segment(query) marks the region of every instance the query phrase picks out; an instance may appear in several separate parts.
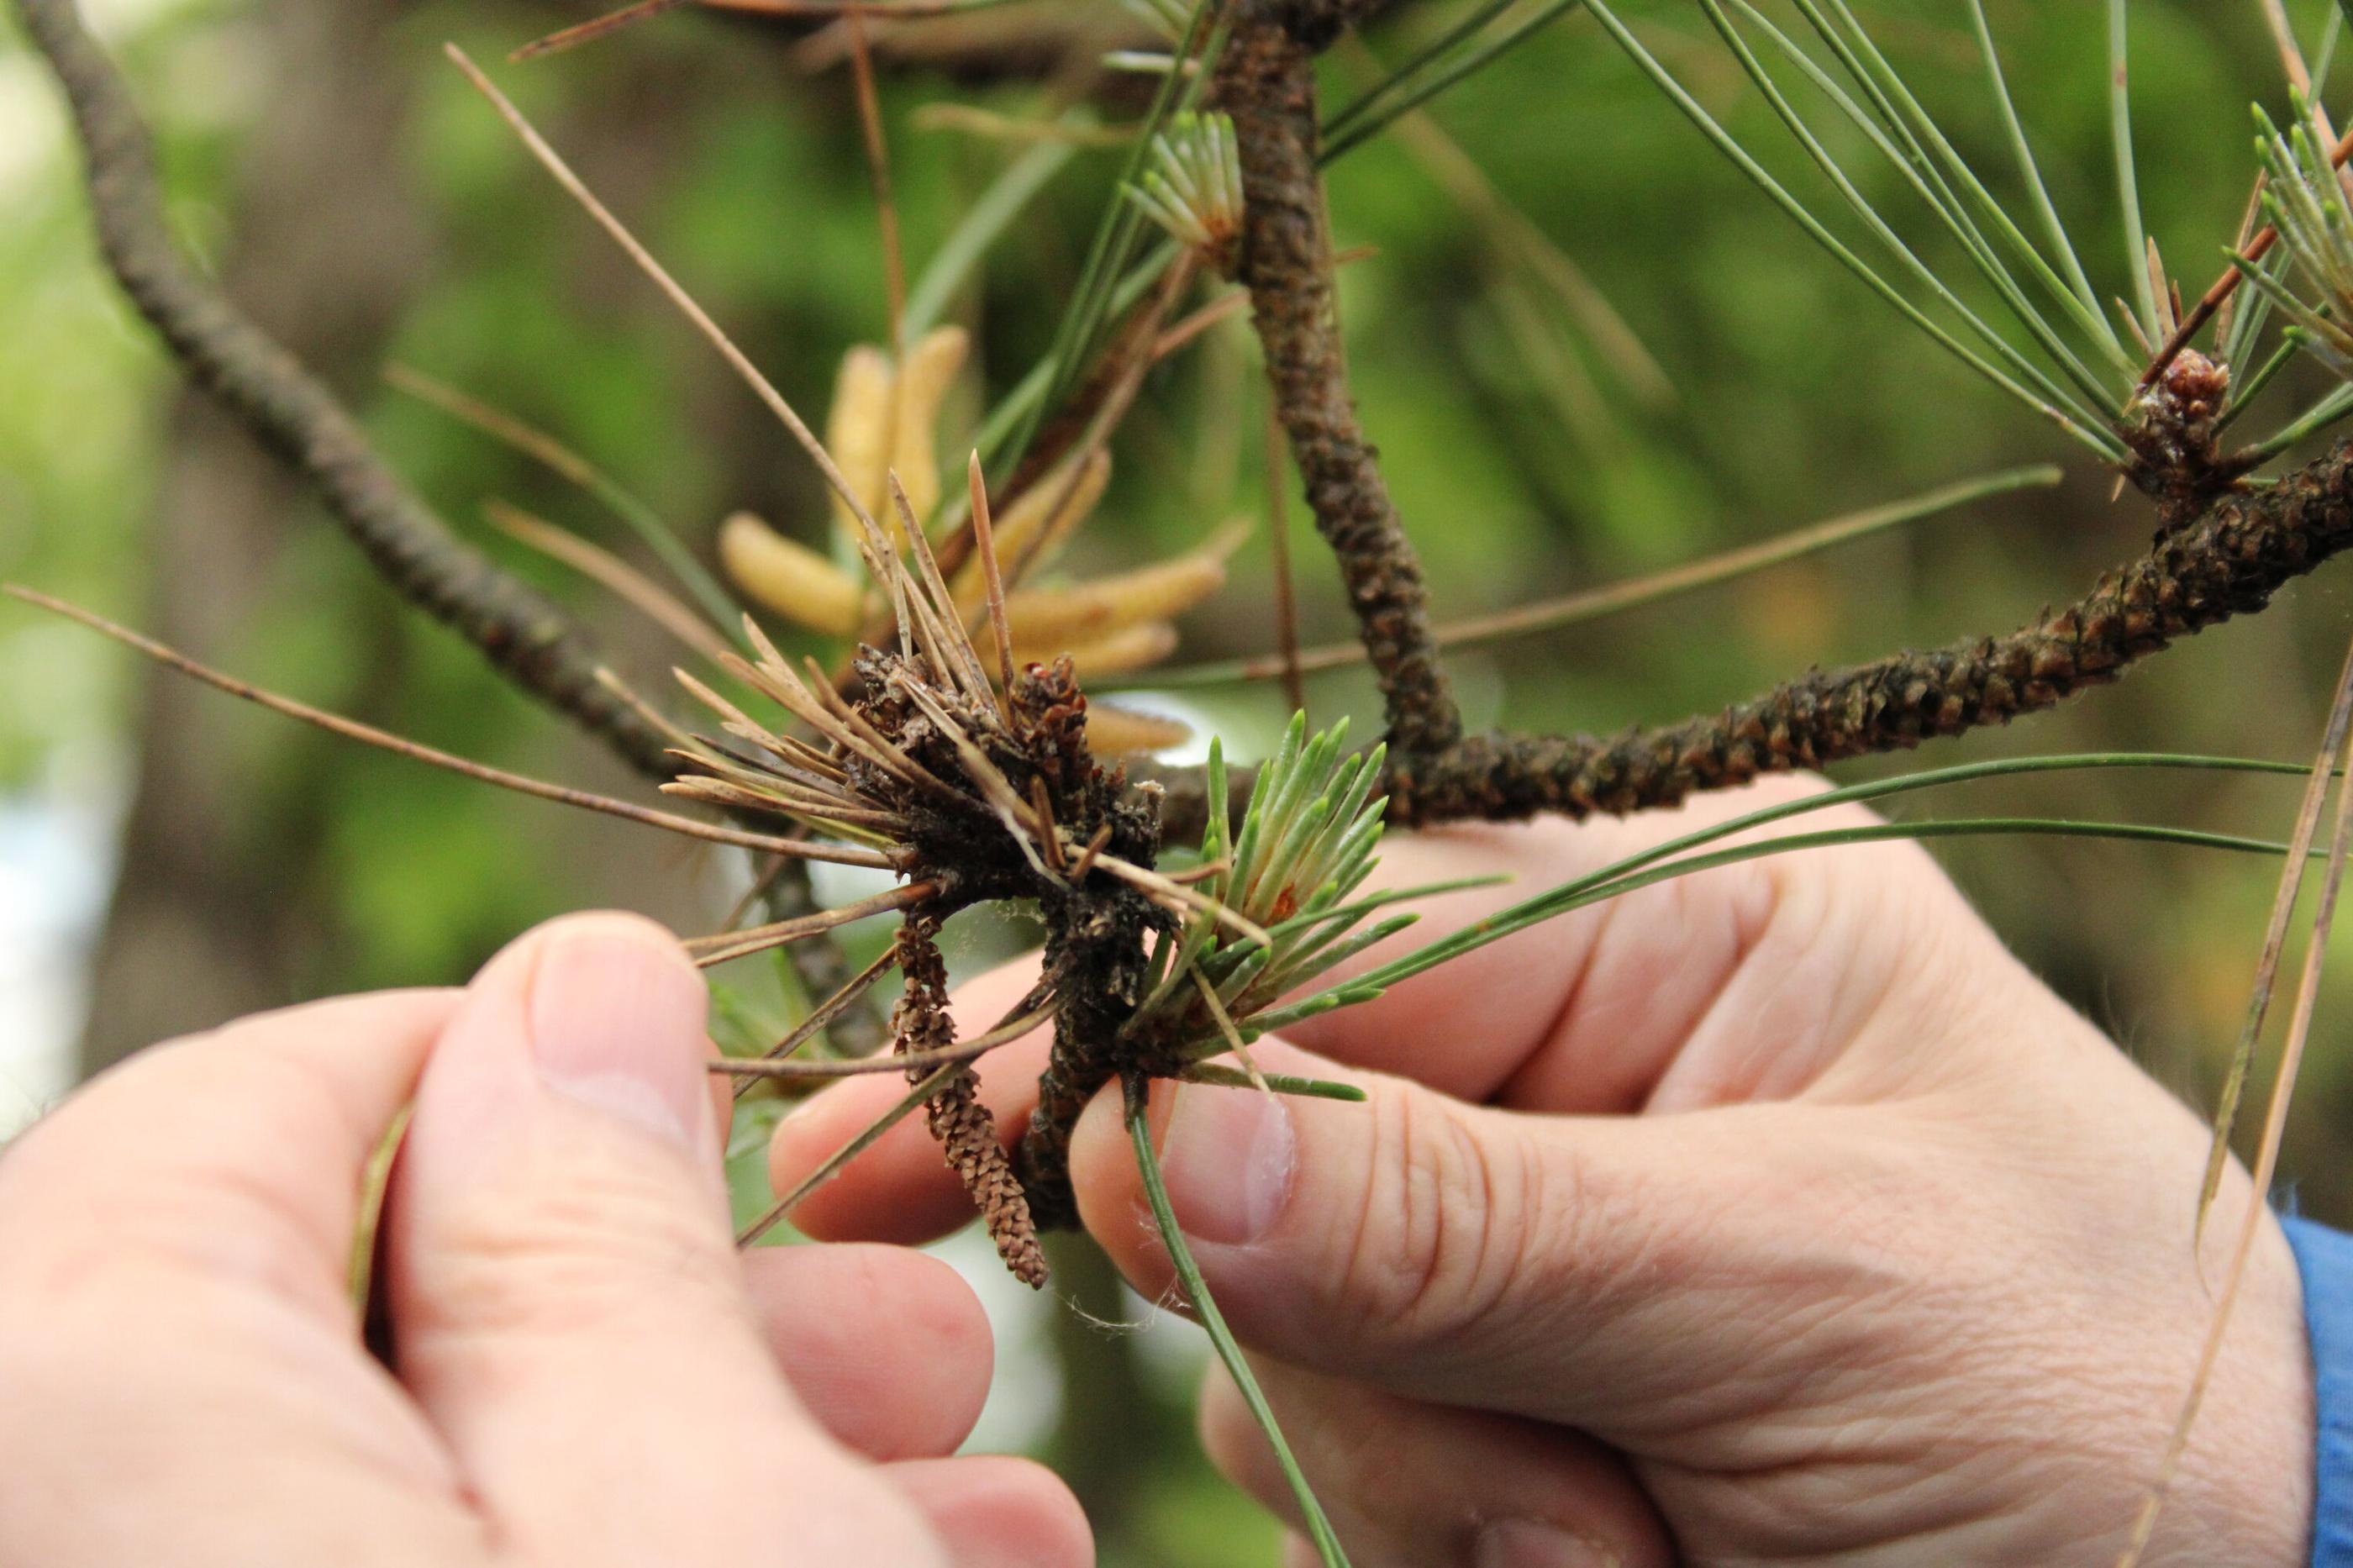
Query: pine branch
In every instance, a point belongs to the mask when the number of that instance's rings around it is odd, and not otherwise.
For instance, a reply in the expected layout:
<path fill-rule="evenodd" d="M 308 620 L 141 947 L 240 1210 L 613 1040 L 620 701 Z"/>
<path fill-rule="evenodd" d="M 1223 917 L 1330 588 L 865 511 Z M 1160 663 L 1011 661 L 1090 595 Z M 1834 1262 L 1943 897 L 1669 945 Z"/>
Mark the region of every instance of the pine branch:
<path fill-rule="evenodd" d="M 2104 576 L 2084 599 L 2043 615 L 2015 632 L 1804 677 L 1719 713 L 1609 738 L 1488 736 L 1466 741 L 1438 758 L 1400 758 L 1391 767 L 1391 816 L 1401 824 L 1510 819 L 1552 811 L 1576 817 L 1670 806 L 1695 791 L 1735 786 L 1759 775 L 1905 749 L 2053 707 L 2081 690 L 2116 679 L 2132 664 L 2231 616 L 2261 611 L 2278 589 L 2353 543 L 2353 442 L 2345 443 L 2275 486 L 2225 497 L 2188 525 L 2161 533 L 2147 553 Z"/>
<path fill-rule="evenodd" d="M 2353 441 L 2347 441 L 2274 486 L 2227 495 L 2189 523 L 2160 533 L 2147 552 L 2105 574 L 2085 596 L 2005 636 L 1969 639 L 1936 651 L 1906 651 L 1840 671 L 1813 672 L 1720 712 L 1609 737 L 1497 734 L 1466 740 L 1432 757 L 1389 759 L 1389 821 L 1401 827 L 1467 820 L 1515 820 L 1542 813 L 1623 815 L 1675 805 L 1694 792 L 1736 786 L 1758 776 L 1906 749 L 2052 708 L 2082 690 L 2116 680 L 2133 664 L 2213 625 L 2263 609 L 2276 591 L 2353 545 Z M 1205 771 L 1196 767 L 1141 773 L 1164 790 L 1162 828 L 1168 842 L 1195 841 L 1207 816 Z M 1252 780 L 1250 770 L 1229 771 L 1229 812 L 1240 809 Z"/>
<path fill-rule="evenodd" d="M 471 642 L 502 676 L 595 734 L 642 774 L 665 781 L 675 773 L 665 734 L 596 677 L 600 660 L 558 607 L 458 538 L 383 462 L 350 414 L 326 387 L 189 265 L 169 237 L 150 133 L 120 73 L 82 25 L 72 0 L 14 0 L 15 13 L 60 84 L 83 150 L 96 238 L 114 279 L 192 378 L 263 445 L 316 485 L 330 510 L 395 590 Z M 765 901 L 775 919 L 813 910 L 806 867 L 791 863 L 769 883 Z M 830 942 L 811 942 L 790 955 L 815 994 L 827 994 L 841 957 Z M 853 1046 L 871 1046 L 882 1033 L 871 1003 L 863 1000 L 836 1028 Z"/>
<path fill-rule="evenodd" d="M 458 538 L 381 460 L 351 415 L 323 385 L 187 263 L 169 237 L 150 134 L 120 74 L 81 22 L 71 0 L 14 0 L 15 12 L 61 86 L 84 152 L 98 245 L 119 284 L 192 378 L 263 445 L 315 484 L 329 509 L 395 590 L 466 637 L 510 680 L 596 733 L 642 773 L 667 778 L 666 737 L 596 679 L 597 658 L 557 607 Z"/>
<path fill-rule="evenodd" d="M 1303 478 L 1316 526 L 1335 556 L 1385 701 L 1391 744 L 1415 757 L 1441 753 L 1461 741 L 1461 722 L 1429 624 L 1423 574 L 1355 413 L 1335 310 L 1333 267 L 1316 157 L 1317 110 L 1313 66 L 1314 51 L 1363 6 L 1333 0 L 1296 0 L 1290 5 L 1248 6 L 1219 65 L 1215 97 L 1236 128 L 1245 198 L 1239 271 L 1249 290 L 1279 415 Z"/>

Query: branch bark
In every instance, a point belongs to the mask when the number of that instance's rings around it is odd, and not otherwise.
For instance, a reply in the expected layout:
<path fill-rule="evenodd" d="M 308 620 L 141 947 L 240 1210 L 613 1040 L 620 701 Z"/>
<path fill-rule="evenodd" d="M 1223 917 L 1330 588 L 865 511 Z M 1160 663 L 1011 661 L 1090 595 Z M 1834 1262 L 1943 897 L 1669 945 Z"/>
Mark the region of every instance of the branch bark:
<path fill-rule="evenodd" d="M 1317 105 L 1312 61 L 1350 5 L 1296 4 L 1247 5 L 1218 68 L 1215 97 L 1234 122 L 1246 199 L 1239 271 L 1250 292 L 1277 410 L 1303 478 L 1317 529 L 1335 556 L 1385 701 L 1390 742 L 1400 752 L 1418 757 L 1441 754 L 1461 742 L 1461 721 L 1430 628 L 1423 574 L 1353 407 L 1334 304 L 1334 271 L 1316 160 Z"/>
<path fill-rule="evenodd" d="M 2161 532 L 2147 553 L 2103 577 L 2087 595 L 2011 633 L 1805 677 L 1714 715 L 1612 738 L 1491 736 L 1468 741 L 1440 758 L 1401 760 L 1392 779 L 1392 818 L 1407 825 L 1471 818 L 1497 821 L 1552 811 L 1574 816 L 1670 806 L 1694 791 L 1736 785 L 1758 775 L 1914 747 L 2052 707 L 2082 689 L 2115 680 L 2132 664 L 2209 626 L 2263 608 L 2275 591 L 2353 543 L 2353 442 L 2341 442 L 2328 454 L 2272 488 L 2224 497 L 2189 525 Z"/>
<path fill-rule="evenodd" d="M 120 285 L 197 385 L 264 447 L 317 488 L 330 510 L 394 589 L 473 644 L 502 676 L 593 733 L 639 773 L 659 781 L 675 775 L 666 736 L 596 679 L 597 654 L 555 605 L 460 540 L 379 458 L 356 422 L 323 384 L 187 264 L 168 235 L 151 135 L 119 71 L 81 22 L 72 0 L 14 0 L 15 13 L 60 84 L 83 149 L 95 231 L 101 255 Z M 794 864 L 775 878 L 765 900 L 772 915 L 784 919 L 816 908 L 806 868 Z M 845 966 L 829 942 L 801 943 L 791 957 L 815 994 L 828 994 Z M 881 1025 L 871 1001 L 863 999 L 837 1024 L 839 1038 L 856 1049 L 880 1040 Z"/>
<path fill-rule="evenodd" d="M 1405 827 L 1468 820 L 1502 821 L 1554 812 L 1576 819 L 1673 806 L 1694 792 L 1736 786 L 1757 777 L 1915 747 L 2046 710 L 2089 688 L 2117 680 L 2132 665 L 2202 629 L 2263 609 L 2276 591 L 2353 545 L 2353 439 L 2271 487 L 2226 496 L 2189 524 L 2161 531 L 2147 552 L 2107 574 L 2083 598 L 2004 636 L 1975 638 L 1931 651 L 1906 651 L 1841 670 L 1811 673 L 1716 713 L 1607 737 L 1487 734 L 1425 757 L 1392 757 L 1388 781 L 1390 822 Z M 1163 829 L 1170 842 L 1197 838 L 1207 815 L 1202 770 L 1191 768 L 1153 775 L 1165 790 Z M 1229 814 L 1247 801 L 1250 770 L 1229 770 Z"/>
<path fill-rule="evenodd" d="M 331 392 L 189 266 L 173 244 L 166 226 L 150 134 L 122 79 L 68 0 L 14 0 L 16 14 L 63 88 L 84 152 L 99 247 L 118 282 L 195 381 L 272 452 L 312 481 L 343 527 L 398 593 L 459 633 L 514 683 L 597 733 L 642 773 L 667 778 L 666 738 L 596 679 L 596 658 L 559 608 L 457 537 L 377 457 L 356 423 Z"/>

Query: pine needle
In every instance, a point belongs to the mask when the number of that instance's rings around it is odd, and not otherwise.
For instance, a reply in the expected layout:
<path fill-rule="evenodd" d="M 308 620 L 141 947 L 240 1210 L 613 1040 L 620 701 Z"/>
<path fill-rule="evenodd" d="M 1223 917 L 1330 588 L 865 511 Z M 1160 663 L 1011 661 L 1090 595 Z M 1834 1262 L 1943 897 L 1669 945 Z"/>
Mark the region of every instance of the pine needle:
<path fill-rule="evenodd" d="M 2193 1378 L 2117 1568 L 2137 1568 L 2148 1546 L 2208 1392 L 2267 1206 L 2295 1084 L 2308 1041 L 2337 901 L 2353 844 L 2353 784 L 2340 785 L 2326 867 L 2308 936 L 2296 994 L 2267 1111 L 2247 1205 Z M 2326 754 L 2315 772 L 2315 784 L 2326 784 L 2331 759 L 2342 763 L 2342 752 Z M 2330 728 L 2342 742 L 2346 705 L 2341 699 L 2330 714 Z M 2347 668 L 2353 675 L 2353 651 L 2349 651 Z M 2353 688 L 2341 681 L 2340 692 Z"/>
<path fill-rule="evenodd" d="M 893 363 L 903 367 L 905 361 L 906 278 L 899 212 L 893 192 L 890 155 L 883 128 L 863 8 L 852 7 L 845 15 L 856 100 L 876 206 L 883 257 L 886 300 Z M 895 450 L 895 439 L 886 444 L 885 450 Z"/>
<path fill-rule="evenodd" d="M 866 994 L 887 973 L 897 965 L 901 952 L 893 942 L 864 970 L 839 988 L 765 1053 L 761 1059 L 774 1061 L 790 1057 Z M 756 1085 L 754 1080 L 747 1079 L 735 1085 L 734 1094 L 739 1100 Z"/>
<path fill-rule="evenodd" d="M 894 888 L 853 903 L 756 927 L 688 939 L 683 943 L 698 967 L 706 968 L 820 934 L 868 917 L 924 902 L 944 890 L 942 882 L 926 880 Z"/>
<path fill-rule="evenodd" d="M 1009 694 L 1014 682 L 1015 668 L 1002 568 L 997 551 L 984 470 L 976 447 L 969 456 L 967 474 L 970 512 L 974 533 L 974 546 L 986 585 L 986 608 L 998 655 L 1003 689 Z"/>
<path fill-rule="evenodd" d="M 818 468 L 822 476 L 865 527 L 881 531 L 828 453 L 791 405 L 717 323 L 586 184 L 523 115 L 455 43 L 448 43 L 443 51 L 502 118 L 529 152 L 686 318 L 780 421 Z"/>
<path fill-rule="evenodd" d="M 719 1058 L 706 1064 L 709 1073 L 767 1079 L 828 1080 L 885 1073 L 922 1070 L 940 1066 L 970 1062 L 1026 1036 L 1052 1020 L 1058 1008 L 1050 1005 L 1023 1012 L 1021 1016 L 974 1038 L 934 1049 L 855 1060 L 803 1061 L 775 1059 Z"/>
<path fill-rule="evenodd" d="M 596 41 L 635 24 L 691 5 L 785 18 L 835 18 L 849 16 L 874 16 L 894 19 L 929 17 L 1004 3 L 1008 0 L 877 0 L 871 4 L 857 4 L 850 0 L 638 0 L 633 4 L 543 37 L 512 51 L 507 58 L 514 64 Z"/>
<path fill-rule="evenodd" d="M 66 602 L 15 584 L 0 584 L 0 590 L 21 601 L 76 621 L 179 673 L 278 713 L 351 739 L 484 783 L 535 797 L 600 813 L 710 842 L 810 860 L 881 869 L 895 869 L 893 859 L 871 850 L 821 844 L 725 827 L 560 785 L 471 761 L 269 691 L 211 668 L 170 647 Z"/>
<path fill-rule="evenodd" d="M 1164 1247 L 1188 1302 L 1275 1456 L 1324 1568 L 1349 1568 L 1347 1556 L 1281 1430 L 1280 1426 L 1240 1345 L 1218 1309 L 1181 1231 L 1150 1136 L 1145 1079 L 1132 1076 L 1124 1080 L 1126 1120 L 1140 1177 Z"/>
<path fill-rule="evenodd" d="M 2266 1018 L 2285 941 L 2308 862 L 2308 853 L 2333 777 L 2333 763 L 2345 746 L 2353 720 L 2353 649 L 2349 651 L 2339 677 L 2309 783 L 2303 793 L 2289 841 L 2290 852 L 2279 878 L 2241 1034 L 2233 1050 L 2215 1117 L 2211 1146 L 2198 1198 L 2193 1243 L 2200 1241 L 2229 1157 L 2230 1142 L 2248 1072 Z"/>
<path fill-rule="evenodd" d="M 732 619 L 735 606 L 722 587 L 653 508 L 548 432 L 411 366 L 395 363 L 383 373 L 385 383 L 526 456 L 596 499 L 646 544 L 692 595 L 713 623 L 723 626 Z"/>
<path fill-rule="evenodd" d="M 723 636 L 670 594 L 619 557 L 579 535 L 495 498 L 482 503 L 487 519 L 507 535 L 587 575 L 642 613 L 695 653 L 714 661 L 733 651 Z"/>
<path fill-rule="evenodd" d="M 1230 1050 L 1241 1065 L 1248 1082 L 1261 1092 L 1272 1093 L 1269 1081 L 1254 1061 L 1246 1041 L 1219 997 L 1218 991 L 1198 963 L 1189 966 L 1189 972 L 1198 990 Z"/>
<path fill-rule="evenodd" d="M 1210 1062 L 1192 1064 L 1173 1076 L 1176 1081 L 1249 1090 L 1262 1088 L 1275 1094 L 1330 1100 L 1345 1103 L 1365 1103 L 1369 1100 L 1365 1090 L 1354 1085 L 1281 1074 L 1266 1074 L 1259 1084 L 1245 1074 Z"/>
<path fill-rule="evenodd" d="M 873 1122 L 840 1147 L 790 1192 L 776 1200 L 770 1208 L 736 1236 L 736 1246 L 745 1248 L 756 1243 L 812 1194 L 913 1111 L 929 1101 L 964 1068 L 963 1063 L 950 1062 L 934 1070 Z"/>
<path fill-rule="evenodd" d="M 1438 625 L 1431 635 L 1441 648 L 1473 647 L 1582 624 L 1676 597 L 1943 513 L 1972 501 L 2022 489 L 2054 487 L 2064 478 L 2058 466 L 2040 465 L 1999 472 L 1947 486 L 1912 498 L 1844 515 L 1641 578 Z M 1125 684 L 1160 689 L 1284 679 L 1286 661 L 1281 654 L 1151 671 Z M 1300 670 L 1309 673 L 1351 667 L 1366 658 L 1360 642 L 1303 648 L 1297 660 Z"/>

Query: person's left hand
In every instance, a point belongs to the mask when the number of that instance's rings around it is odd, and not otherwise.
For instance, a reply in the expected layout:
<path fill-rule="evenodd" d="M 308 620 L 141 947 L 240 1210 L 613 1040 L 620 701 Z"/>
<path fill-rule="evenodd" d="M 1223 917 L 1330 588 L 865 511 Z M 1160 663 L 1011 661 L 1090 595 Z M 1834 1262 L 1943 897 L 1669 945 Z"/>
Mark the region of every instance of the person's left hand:
<path fill-rule="evenodd" d="M 881 1247 L 795 1247 L 738 1258 L 728 1235 L 701 979 L 668 934 L 633 917 L 591 916 L 558 921 L 512 944 L 465 990 L 356 996 L 267 1015 L 147 1052 L 97 1081 L 0 1154 L 0 1568 L 732 1568 L 785 1563 L 1083 1568 L 1092 1552 L 1076 1502 L 1047 1472 L 1011 1458 L 944 1458 L 969 1431 L 989 1382 L 988 1331 L 970 1291 L 936 1260 Z M 395 1179 L 383 1250 L 396 1372 L 365 1352 L 347 1280 L 364 1168 L 412 1093 L 416 1110 Z"/>

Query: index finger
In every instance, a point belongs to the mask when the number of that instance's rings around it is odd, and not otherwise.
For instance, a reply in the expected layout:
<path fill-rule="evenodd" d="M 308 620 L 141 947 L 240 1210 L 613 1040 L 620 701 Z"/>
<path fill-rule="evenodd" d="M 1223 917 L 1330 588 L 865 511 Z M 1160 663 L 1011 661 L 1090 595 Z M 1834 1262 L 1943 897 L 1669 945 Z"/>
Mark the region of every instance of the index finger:
<path fill-rule="evenodd" d="M 1468 1101 L 1493 1100 L 1543 1055 L 1575 1054 L 1576 1071 L 1547 1073 L 1544 1109 L 1573 1112 L 1637 1110 L 1665 1064 L 1742 957 L 1774 903 L 1773 873 L 1761 863 L 1738 865 L 1643 889 L 1572 910 L 1399 983 L 1373 1001 L 1304 1020 L 1283 1032 L 1294 1043 L 1338 1061 L 1409 1078 Z M 1386 839 L 1375 881 L 1388 889 L 1495 875 L 1509 880 L 1410 903 L 1419 921 L 1339 967 L 1324 983 L 1343 980 L 1427 946 L 1514 905 L 1696 830 L 1820 791 L 1819 781 L 1781 776 L 1632 817 L 1454 825 Z"/>
<path fill-rule="evenodd" d="M 146 1050 L 101 1076 L 11 1145 L 0 1163 L 0 1228 L 11 1237 L 0 1269 L 31 1286 L 63 1275 L 83 1283 L 124 1263 L 259 1289 L 309 1310 L 349 1319 L 348 1267 L 364 1172 L 414 1086 L 459 992 L 416 989 L 343 998 L 272 1012 Z"/>

